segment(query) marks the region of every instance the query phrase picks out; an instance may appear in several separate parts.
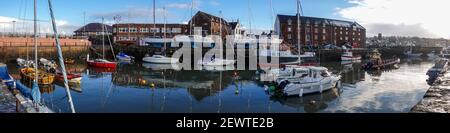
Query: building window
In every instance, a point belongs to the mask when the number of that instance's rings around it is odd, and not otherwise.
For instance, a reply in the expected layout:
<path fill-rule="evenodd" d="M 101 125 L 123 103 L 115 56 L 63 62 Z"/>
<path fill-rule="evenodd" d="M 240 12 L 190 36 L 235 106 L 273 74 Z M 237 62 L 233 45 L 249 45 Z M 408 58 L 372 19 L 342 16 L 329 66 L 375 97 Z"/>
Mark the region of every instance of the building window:
<path fill-rule="evenodd" d="M 172 28 L 172 33 L 181 33 L 182 29 L 180 28 Z"/>
<path fill-rule="evenodd" d="M 314 40 L 318 40 L 318 35 L 314 35 Z"/>
<path fill-rule="evenodd" d="M 343 40 L 342 36 L 341 38 L 340 36 L 340 40 Z"/>
<path fill-rule="evenodd" d="M 345 32 L 345 35 L 348 35 L 348 32 Z"/>
<path fill-rule="evenodd" d="M 321 37 L 323 38 L 321 39 L 326 40 L 326 36 L 325 35 Z"/>
<path fill-rule="evenodd" d="M 119 32 L 128 32 L 128 28 L 119 28 Z"/>
<path fill-rule="evenodd" d="M 348 41 L 348 37 L 345 37 L 345 41 Z"/>
<path fill-rule="evenodd" d="M 289 26 L 292 25 L 292 20 L 290 19 L 289 18 L 288 23 Z"/>
<path fill-rule="evenodd" d="M 326 29 L 323 29 L 322 32 L 324 35 L 326 33 Z"/>
<path fill-rule="evenodd" d="M 358 33 L 359 37 L 361 34 L 362 33 Z"/>
<path fill-rule="evenodd" d="M 142 33 L 146 33 L 149 32 L 148 28 L 140 28 L 140 32 Z"/>
<path fill-rule="evenodd" d="M 292 39 L 292 34 L 288 34 L 288 39 Z"/>
<path fill-rule="evenodd" d="M 162 33 L 171 33 L 171 28 L 166 28 L 166 29 L 165 31 L 163 27 L 162 29 Z"/>
<path fill-rule="evenodd" d="M 292 28 L 290 27 L 288 27 L 288 32 L 291 32 L 292 30 Z"/>
<path fill-rule="evenodd" d="M 159 33 L 160 32 L 160 28 L 151 28 L 150 31 L 152 33 Z"/>
<path fill-rule="evenodd" d="M 130 28 L 129 32 L 133 33 L 137 32 L 137 28 Z"/>
<path fill-rule="evenodd" d="M 341 30 L 340 32 L 341 36 L 343 33 Z"/>
<path fill-rule="evenodd" d="M 319 29 L 315 28 L 314 31 L 314 33 L 318 33 L 319 31 Z"/>

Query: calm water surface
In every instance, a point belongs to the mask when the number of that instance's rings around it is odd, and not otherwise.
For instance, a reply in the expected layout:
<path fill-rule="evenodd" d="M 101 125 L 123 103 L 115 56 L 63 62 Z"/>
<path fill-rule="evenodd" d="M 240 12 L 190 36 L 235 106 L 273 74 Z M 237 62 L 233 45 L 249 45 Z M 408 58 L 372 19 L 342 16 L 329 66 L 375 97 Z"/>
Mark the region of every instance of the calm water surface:
<path fill-rule="evenodd" d="M 71 71 L 84 73 L 81 87 L 73 87 L 71 92 L 75 107 L 78 112 L 140 112 L 144 113 L 153 112 L 157 113 L 162 112 L 176 113 L 203 112 L 209 113 L 224 112 L 311 112 L 408 112 L 415 104 L 419 102 L 429 87 L 426 82 L 426 71 L 433 65 L 433 61 L 422 59 L 403 59 L 399 69 L 393 69 L 385 71 L 377 71 L 368 73 L 360 70 L 360 64 L 343 64 L 339 62 L 326 62 L 321 64 L 336 74 L 340 73 L 343 77 L 343 88 L 330 90 L 321 94 L 314 94 L 301 97 L 278 98 L 269 96 L 264 90 L 264 83 L 259 81 L 259 76 L 256 71 L 226 71 L 222 72 L 212 71 L 181 71 L 154 69 L 162 66 L 153 66 L 145 63 L 121 64 L 113 73 L 103 69 L 94 69 L 87 67 L 84 63 L 66 66 Z M 70 112 L 67 101 L 67 97 L 64 88 L 57 84 L 49 87 L 41 88 L 45 104 L 58 112 Z M 18 75 L 18 68 L 10 68 L 11 73 Z"/>

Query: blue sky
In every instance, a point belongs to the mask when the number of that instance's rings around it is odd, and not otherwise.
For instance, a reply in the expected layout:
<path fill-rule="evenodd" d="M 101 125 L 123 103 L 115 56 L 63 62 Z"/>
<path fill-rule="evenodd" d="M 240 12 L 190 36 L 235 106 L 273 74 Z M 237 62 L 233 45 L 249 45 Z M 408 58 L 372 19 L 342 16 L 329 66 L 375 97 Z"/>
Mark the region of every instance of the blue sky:
<path fill-rule="evenodd" d="M 369 36 L 379 33 L 386 35 L 418 36 L 431 37 L 444 37 L 446 38 L 450 36 L 450 26 L 443 28 L 442 25 L 448 25 L 450 19 L 443 21 L 439 15 L 428 15 L 440 12 L 450 12 L 450 8 L 445 7 L 439 8 L 439 7 L 450 4 L 447 0 L 427 0 L 433 2 L 428 2 L 425 0 L 301 0 L 305 16 L 311 16 L 346 20 L 359 22 L 366 27 Z M 121 16 L 120 22 L 151 23 L 152 10 L 152 0 L 53 0 L 55 13 L 58 25 L 62 31 L 69 33 L 84 24 L 84 20 L 83 13 L 86 12 L 86 22 L 101 22 L 101 17 L 105 17 L 107 23 L 111 24 L 117 22 L 113 20 L 113 16 Z M 219 11 L 223 11 L 223 17 L 228 21 L 239 19 L 241 23 L 244 27 L 249 28 L 250 19 L 252 24 L 252 29 L 257 30 L 268 30 L 272 27 L 273 23 L 270 5 L 270 0 L 194 0 L 195 4 L 195 11 L 200 10 L 215 15 L 220 15 Z M 187 22 L 191 16 L 191 0 L 156 0 L 157 16 L 157 22 L 163 22 L 163 14 L 166 14 L 168 23 L 180 23 Z M 0 7 L 0 31 L 11 29 L 12 25 L 6 23 L 19 18 L 32 19 L 32 4 L 33 0 L 1 0 L 0 5 L 9 5 Z M 274 12 L 276 14 L 289 14 L 294 15 L 296 12 L 296 0 L 272 0 Z M 41 20 L 49 20 L 47 0 L 38 0 L 38 15 Z M 48 30 L 48 22 L 42 22 L 41 26 L 43 31 Z M 23 30 L 30 29 L 23 26 Z M 408 2 L 408 7 L 403 4 Z M 166 6 L 166 10 L 162 9 Z"/>
<path fill-rule="evenodd" d="M 112 20 L 113 16 L 121 16 L 121 22 L 133 22 L 148 23 L 152 22 L 151 16 L 152 14 L 152 0 L 53 0 L 55 13 L 57 19 L 74 26 L 80 26 L 84 24 L 84 12 L 86 12 L 86 19 L 87 23 L 92 22 L 100 22 L 103 15 L 109 23 L 116 22 Z M 194 0 L 195 11 L 201 10 L 214 15 L 219 15 L 222 10 L 223 17 L 230 21 L 239 19 L 244 27 L 249 27 L 249 18 L 251 18 L 252 28 L 257 29 L 270 29 L 273 24 L 270 5 L 270 0 Z M 188 21 L 191 16 L 191 10 L 190 8 L 191 0 L 156 0 L 157 18 L 157 22 L 163 22 L 163 13 L 162 8 L 166 6 L 166 18 L 169 23 L 182 23 Z M 335 14 L 336 9 L 348 6 L 348 2 L 341 0 L 302 0 L 303 8 L 305 15 L 310 16 L 333 18 L 344 19 Z M 0 5 L 10 5 L 0 8 L 0 16 L 12 18 L 18 18 L 20 13 L 20 18 L 24 18 L 31 19 L 33 14 L 32 9 L 32 0 L 16 0 L 12 1 L 0 1 Z M 273 0 L 273 8 L 275 14 L 296 14 L 296 0 Z M 47 0 L 38 0 L 38 15 L 40 19 L 49 20 Z"/>

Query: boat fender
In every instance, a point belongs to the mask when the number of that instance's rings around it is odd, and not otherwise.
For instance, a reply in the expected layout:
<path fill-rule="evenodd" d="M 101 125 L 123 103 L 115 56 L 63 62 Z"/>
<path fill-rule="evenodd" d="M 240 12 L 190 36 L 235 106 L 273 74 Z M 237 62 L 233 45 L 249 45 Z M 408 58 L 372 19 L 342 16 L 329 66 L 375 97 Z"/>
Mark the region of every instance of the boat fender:
<path fill-rule="evenodd" d="M 323 86 L 324 85 L 320 84 L 320 93 L 324 92 L 323 91 Z"/>
<path fill-rule="evenodd" d="M 299 97 L 303 97 L 303 89 L 304 88 L 300 89 L 299 96 Z"/>

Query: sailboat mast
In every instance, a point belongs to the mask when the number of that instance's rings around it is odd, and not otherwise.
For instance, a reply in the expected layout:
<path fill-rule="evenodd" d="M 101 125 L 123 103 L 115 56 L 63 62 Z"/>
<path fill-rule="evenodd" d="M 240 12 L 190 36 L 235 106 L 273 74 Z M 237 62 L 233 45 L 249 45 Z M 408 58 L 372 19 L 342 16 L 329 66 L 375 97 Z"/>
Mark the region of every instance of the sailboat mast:
<path fill-rule="evenodd" d="M 102 56 L 104 60 L 105 58 L 105 47 L 104 44 L 105 46 L 104 35 L 105 30 L 104 23 L 104 19 L 102 16 L 102 49 L 103 55 Z"/>
<path fill-rule="evenodd" d="M 153 28 L 157 29 L 156 28 L 156 12 L 155 14 L 156 10 L 155 7 L 156 9 L 156 4 L 155 0 L 153 0 Z M 155 38 L 156 35 L 156 31 L 153 31 L 153 35 Z"/>
<path fill-rule="evenodd" d="M 163 34 L 164 38 L 163 37 L 164 45 L 164 52 L 163 50 L 164 56 L 166 56 L 166 52 L 165 52 L 167 48 L 166 43 L 166 34 L 167 30 L 166 27 L 167 29 L 166 24 L 167 23 L 166 16 L 166 12 L 165 14 L 166 10 L 165 12 L 166 9 L 164 5 L 163 9 L 164 15 L 164 36 Z"/>
<path fill-rule="evenodd" d="M 297 0 L 297 44 L 299 60 L 300 62 L 301 48 L 300 39 L 301 35 L 299 34 L 301 34 L 300 29 L 300 22 L 301 24 L 300 19 L 300 0 Z"/>
<path fill-rule="evenodd" d="M 38 78 L 38 55 L 37 50 L 38 52 L 37 45 L 37 8 L 36 10 L 37 6 L 37 2 L 38 1 L 34 0 L 34 21 L 33 19 L 34 23 L 34 38 L 35 54 L 35 60 L 34 64 L 35 74 L 35 82 L 37 82 Z"/>
<path fill-rule="evenodd" d="M 190 35 L 194 34 L 193 33 L 193 22 L 194 20 L 193 15 L 194 1 L 195 0 L 192 0 L 191 5 L 191 16 L 190 29 Z"/>

